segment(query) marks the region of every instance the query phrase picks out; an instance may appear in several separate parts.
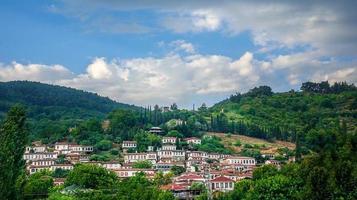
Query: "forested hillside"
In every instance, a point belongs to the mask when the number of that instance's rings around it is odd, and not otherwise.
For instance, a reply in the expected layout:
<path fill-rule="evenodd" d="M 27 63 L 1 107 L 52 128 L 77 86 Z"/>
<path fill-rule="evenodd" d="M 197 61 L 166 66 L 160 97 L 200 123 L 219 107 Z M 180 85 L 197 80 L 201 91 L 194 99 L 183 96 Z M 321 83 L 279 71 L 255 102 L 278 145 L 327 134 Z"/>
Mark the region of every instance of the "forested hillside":
<path fill-rule="evenodd" d="M 0 121 L 12 105 L 17 104 L 25 105 L 28 118 L 30 134 L 30 140 L 43 140 L 43 142 L 54 141 L 62 138 L 68 132 L 68 128 L 73 127 L 85 120 L 94 119 L 101 120 L 106 117 L 109 112 L 116 109 L 123 109 L 136 110 L 140 108 L 130 105 L 116 102 L 106 97 L 102 97 L 96 94 L 80 90 L 59 86 L 27 81 L 12 81 L 10 82 L 0 82 Z"/>
<path fill-rule="evenodd" d="M 114 109 L 121 108 L 125 108 L 136 109 L 137 107 L 126 104 L 116 102 L 106 97 L 102 97 L 96 94 L 80 90 L 59 86 L 27 81 L 13 81 L 9 82 L 0 82 L 0 115 L 2 115 L 13 105 L 17 103 L 25 105 L 28 109 L 28 113 L 29 117 L 39 119 L 43 118 L 56 119 L 63 119 L 67 118 L 76 119 L 84 119 L 92 117 L 102 117 Z"/>
<path fill-rule="evenodd" d="M 297 134 L 304 136 L 311 136 L 318 135 L 318 132 L 333 127 L 342 122 L 346 125 L 349 130 L 353 130 L 357 124 L 357 91 L 355 86 L 344 83 L 337 83 L 331 86 L 326 82 L 320 83 L 304 83 L 301 88 L 302 91 L 292 91 L 280 93 L 273 93 L 268 85 L 255 88 L 244 94 L 236 94 L 225 100 L 216 104 L 206 112 L 206 118 L 211 117 L 211 129 L 215 131 L 238 133 L 266 139 L 278 139 L 291 141 L 295 141 Z"/>

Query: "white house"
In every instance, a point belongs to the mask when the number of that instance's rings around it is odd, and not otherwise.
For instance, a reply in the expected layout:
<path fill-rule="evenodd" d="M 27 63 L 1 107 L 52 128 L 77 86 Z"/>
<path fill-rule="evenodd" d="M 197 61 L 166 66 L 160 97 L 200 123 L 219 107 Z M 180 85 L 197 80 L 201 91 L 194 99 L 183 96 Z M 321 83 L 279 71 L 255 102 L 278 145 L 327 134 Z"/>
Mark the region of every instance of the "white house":
<path fill-rule="evenodd" d="M 69 150 L 69 146 L 70 144 L 66 142 L 56 142 L 55 145 L 55 150 L 60 151 L 65 150 Z"/>
<path fill-rule="evenodd" d="M 123 149 L 136 148 L 137 146 L 137 142 L 135 141 L 123 141 L 122 146 Z"/>
<path fill-rule="evenodd" d="M 227 164 L 238 164 L 246 166 L 254 166 L 256 165 L 256 161 L 255 158 L 251 157 L 229 157 L 225 158 L 222 162 L 222 163 Z"/>
<path fill-rule="evenodd" d="M 124 154 L 124 163 L 134 163 L 140 161 L 148 160 L 154 164 L 155 164 L 157 160 L 157 156 L 156 152 L 151 152 L 147 153 L 128 153 Z"/>
<path fill-rule="evenodd" d="M 210 189 L 213 191 L 222 191 L 220 192 L 232 191 L 234 188 L 234 181 L 232 179 L 222 176 L 220 176 L 213 179 L 209 182 Z"/>
<path fill-rule="evenodd" d="M 176 144 L 176 142 L 177 138 L 175 137 L 163 137 L 162 139 L 162 143 L 165 144 Z"/>
<path fill-rule="evenodd" d="M 55 160 L 51 159 L 42 159 L 44 160 L 40 159 L 42 160 L 35 160 L 31 162 L 31 165 L 34 166 L 50 166 L 55 164 Z"/>
<path fill-rule="evenodd" d="M 35 166 L 29 165 L 31 166 L 27 166 L 29 167 L 27 168 L 30 174 L 32 174 L 42 170 L 50 170 L 50 166 Z"/>
<path fill-rule="evenodd" d="M 199 151 L 189 151 L 188 150 L 187 155 L 188 158 L 192 157 L 197 158 L 197 157 L 200 158 L 208 158 L 208 154 L 207 152 Z"/>
<path fill-rule="evenodd" d="M 191 138 L 186 138 L 185 141 L 189 144 L 199 144 L 197 145 L 201 144 L 201 139 L 194 137 L 189 137 Z"/>
<path fill-rule="evenodd" d="M 121 164 L 119 162 L 111 161 L 109 162 L 104 162 L 100 165 L 103 165 L 101 166 L 109 170 L 114 170 L 119 169 L 121 168 Z"/>
<path fill-rule="evenodd" d="M 176 150 L 176 145 L 166 144 L 161 146 L 163 147 L 160 149 L 165 150 L 169 150 L 173 151 Z"/>
<path fill-rule="evenodd" d="M 155 170 L 151 169 L 116 169 L 118 170 L 114 170 L 114 171 L 120 179 L 121 178 L 126 178 L 130 177 L 135 176 L 136 173 L 142 172 L 146 174 L 146 176 L 151 177 L 153 177 L 155 174 Z"/>
<path fill-rule="evenodd" d="M 221 158 L 221 154 L 215 153 L 208 153 L 208 158 L 210 159 L 219 160 Z"/>
<path fill-rule="evenodd" d="M 40 146 L 36 146 L 32 147 L 32 148 L 35 153 L 46 152 L 47 150 L 47 146 L 46 145 L 42 145 Z"/>
<path fill-rule="evenodd" d="M 57 159 L 58 155 L 56 152 L 44 152 L 42 153 L 25 153 L 23 157 L 25 159 L 23 160 L 30 161 L 46 159 Z"/>
<path fill-rule="evenodd" d="M 73 169 L 73 165 L 71 164 L 54 164 L 56 165 L 52 165 L 50 169 L 53 171 L 55 171 L 57 169 L 67 170 L 71 170 Z"/>
<path fill-rule="evenodd" d="M 71 152 L 92 152 L 93 150 L 93 146 L 84 146 L 76 144 L 69 144 L 69 146 L 68 147 Z"/>

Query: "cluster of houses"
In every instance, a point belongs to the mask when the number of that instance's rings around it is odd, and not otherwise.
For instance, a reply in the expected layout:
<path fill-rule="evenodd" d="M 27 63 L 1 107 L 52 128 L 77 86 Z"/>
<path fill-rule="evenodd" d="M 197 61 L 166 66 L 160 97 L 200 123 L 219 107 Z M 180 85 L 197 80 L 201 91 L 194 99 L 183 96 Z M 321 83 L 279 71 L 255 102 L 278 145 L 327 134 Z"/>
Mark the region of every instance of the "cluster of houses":
<path fill-rule="evenodd" d="M 34 145 L 31 147 L 27 147 L 24 155 L 27 165 L 27 171 L 31 174 L 44 169 L 53 171 L 57 169 L 71 170 L 76 163 L 90 163 L 99 165 L 107 169 L 115 172 L 119 178 L 125 178 L 133 176 L 139 172 L 145 173 L 148 178 L 153 178 L 157 172 L 168 173 L 174 166 L 179 167 L 185 172 L 178 176 L 174 177 L 171 184 L 163 186 L 162 189 L 169 190 L 173 192 L 177 198 L 185 198 L 189 195 L 194 195 L 190 189 L 192 183 L 202 183 L 212 191 L 229 191 L 234 189 L 234 183 L 242 179 L 251 178 L 253 171 L 257 164 L 255 159 L 251 157 L 247 157 L 189 150 L 177 149 L 177 143 L 178 139 L 175 137 L 162 137 L 162 147 L 155 149 L 149 146 L 146 152 L 139 152 L 131 153 L 137 146 L 136 141 L 123 141 L 121 146 L 123 151 L 123 162 L 116 161 L 106 162 L 89 161 L 89 157 L 93 152 L 93 146 L 86 146 L 65 142 L 57 142 L 51 147 L 44 145 Z M 146 169 L 135 168 L 135 163 L 141 161 L 150 161 L 153 167 Z M 184 139 L 188 144 L 201 144 L 201 139 L 192 137 Z M 55 184 L 62 184 L 64 180 L 55 180 Z"/>
<path fill-rule="evenodd" d="M 93 146 L 87 146 L 79 145 L 74 143 L 62 142 L 57 142 L 52 149 L 48 145 L 35 144 L 32 146 L 27 146 L 23 157 L 26 162 L 28 173 L 32 174 L 40 170 L 46 169 L 52 171 L 58 169 L 69 170 L 73 169 L 74 164 L 81 162 L 89 162 L 89 157 L 93 150 Z"/>

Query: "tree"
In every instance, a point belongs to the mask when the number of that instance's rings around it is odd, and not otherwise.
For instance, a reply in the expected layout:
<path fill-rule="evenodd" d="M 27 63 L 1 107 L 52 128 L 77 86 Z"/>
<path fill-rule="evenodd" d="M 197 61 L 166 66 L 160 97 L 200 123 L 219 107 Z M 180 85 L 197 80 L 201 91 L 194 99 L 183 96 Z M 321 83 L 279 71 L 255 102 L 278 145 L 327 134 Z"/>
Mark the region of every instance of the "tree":
<path fill-rule="evenodd" d="M 97 145 L 96 143 L 95 147 L 102 151 L 106 151 L 112 148 L 112 142 L 109 140 L 101 140 Z"/>
<path fill-rule="evenodd" d="M 206 112 L 207 111 L 207 107 L 205 103 L 202 103 L 202 104 L 198 109 L 199 112 Z"/>
<path fill-rule="evenodd" d="M 48 171 L 44 170 L 31 175 L 25 185 L 24 190 L 24 197 L 27 199 L 46 198 L 50 189 L 53 185 L 53 179 L 50 175 L 52 174 Z"/>
<path fill-rule="evenodd" d="M 187 170 L 183 167 L 181 166 L 177 166 L 175 165 L 171 167 L 170 171 L 175 175 L 176 175 L 176 176 L 181 174 L 185 172 Z"/>
<path fill-rule="evenodd" d="M 245 96 L 254 97 L 267 96 L 271 96 L 273 94 L 272 89 L 268 86 L 260 86 L 258 87 L 254 87 L 253 89 L 249 90 L 249 92 L 245 94 Z"/>
<path fill-rule="evenodd" d="M 267 178 L 268 177 L 273 176 L 278 174 L 278 169 L 273 165 L 264 165 L 254 170 L 253 174 L 253 178 L 254 180 Z"/>
<path fill-rule="evenodd" d="M 109 189 L 116 184 L 118 180 L 116 175 L 114 172 L 106 170 L 105 168 L 98 166 L 94 164 L 79 164 L 74 167 L 74 168 L 68 175 L 68 176 L 65 182 L 65 186 L 75 185 L 86 189 Z"/>
<path fill-rule="evenodd" d="M 173 173 L 168 173 L 164 174 L 162 173 L 164 172 L 160 171 L 156 173 L 155 172 L 153 183 L 154 181 L 155 185 L 158 185 L 159 186 L 168 184 L 172 182 L 172 180 L 171 180 L 174 175 Z"/>
<path fill-rule="evenodd" d="M 167 134 L 166 136 L 170 137 L 183 138 L 184 137 L 181 133 L 176 130 L 170 130 Z"/>
<path fill-rule="evenodd" d="M 266 178 L 260 179 L 255 182 L 254 183 L 253 189 L 250 190 L 248 194 L 249 199 L 260 199 L 264 200 L 279 199 L 297 199 L 298 193 L 299 192 L 296 184 L 294 180 L 288 177 L 281 175 L 274 175 L 276 176 L 271 176 Z"/>
<path fill-rule="evenodd" d="M 133 164 L 133 168 L 145 169 L 149 169 L 152 168 L 153 164 L 149 161 L 148 160 L 144 160 L 142 161 L 138 161 Z"/>
<path fill-rule="evenodd" d="M 170 107 L 171 110 L 176 111 L 178 108 L 177 104 L 175 103 L 173 103 Z"/>
<path fill-rule="evenodd" d="M 155 185 L 145 177 L 145 174 L 141 172 L 142 173 L 138 173 L 134 176 L 120 182 L 118 186 L 118 191 L 115 195 L 116 199 L 125 199 L 146 200 L 173 200 L 175 199 L 172 193 L 160 190 L 157 187 L 157 185 Z"/>
<path fill-rule="evenodd" d="M 119 135 L 125 140 L 130 139 L 131 135 L 130 134 L 133 128 L 137 125 L 138 121 L 137 113 L 134 112 L 130 110 L 126 110 L 120 109 L 114 111 L 109 114 L 108 118 L 110 121 L 110 126 L 109 128 L 111 132 L 114 136 L 119 136 Z"/>
<path fill-rule="evenodd" d="M 64 178 L 69 174 L 69 170 L 65 170 L 60 168 L 57 168 L 56 170 L 52 172 L 52 176 L 55 178 Z"/>
<path fill-rule="evenodd" d="M 15 199 L 19 191 L 16 191 L 15 184 L 17 179 L 24 170 L 25 163 L 23 159 L 27 138 L 26 119 L 25 108 L 19 105 L 16 105 L 10 109 L 3 124 L 0 129 L 0 192 L 0 196 L 5 199 Z"/>

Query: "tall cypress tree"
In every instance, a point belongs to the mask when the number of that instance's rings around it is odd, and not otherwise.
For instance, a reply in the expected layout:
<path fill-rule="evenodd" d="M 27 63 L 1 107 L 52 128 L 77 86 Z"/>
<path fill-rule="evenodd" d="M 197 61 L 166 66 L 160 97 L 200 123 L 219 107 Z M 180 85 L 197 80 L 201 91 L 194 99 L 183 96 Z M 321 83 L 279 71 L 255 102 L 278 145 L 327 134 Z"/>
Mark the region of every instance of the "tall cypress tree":
<path fill-rule="evenodd" d="M 27 133 L 25 125 L 26 116 L 25 115 L 25 109 L 21 106 L 17 105 L 12 107 L 7 114 L 6 118 L 0 129 L 0 193 L 0 197 L 4 199 L 17 199 L 19 195 L 15 186 L 18 178 L 23 171 L 25 166 L 25 163 L 23 159 L 23 156 L 27 139 Z"/>

